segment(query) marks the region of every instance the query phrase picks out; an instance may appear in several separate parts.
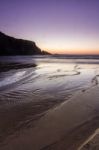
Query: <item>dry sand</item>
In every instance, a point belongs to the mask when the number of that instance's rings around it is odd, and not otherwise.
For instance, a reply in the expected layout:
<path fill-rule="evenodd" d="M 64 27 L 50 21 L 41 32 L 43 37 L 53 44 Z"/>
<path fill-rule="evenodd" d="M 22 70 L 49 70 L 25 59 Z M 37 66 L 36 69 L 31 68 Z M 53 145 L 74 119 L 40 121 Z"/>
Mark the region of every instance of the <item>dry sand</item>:
<path fill-rule="evenodd" d="M 94 87 L 84 92 L 80 92 L 74 95 L 72 98 L 53 109 L 47 112 L 47 114 L 40 119 L 36 124 L 36 126 L 23 132 L 19 132 L 14 135 L 9 136 L 6 140 L 4 144 L 0 148 L 0 150 L 81 150 L 79 149 L 85 150 L 89 150 L 85 148 L 88 146 L 84 146 L 91 140 L 87 140 L 93 135 L 98 128 L 99 126 L 99 87 Z M 99 144 L 97 145 L 99 135 L 98 134 L 94 140 L 97 146 L 98 146 L 97 150 L 99 150 Z M 90 144 L 90 148 L 92 144 Z M 91 147 L 90 150 L 92 150 Z"/>

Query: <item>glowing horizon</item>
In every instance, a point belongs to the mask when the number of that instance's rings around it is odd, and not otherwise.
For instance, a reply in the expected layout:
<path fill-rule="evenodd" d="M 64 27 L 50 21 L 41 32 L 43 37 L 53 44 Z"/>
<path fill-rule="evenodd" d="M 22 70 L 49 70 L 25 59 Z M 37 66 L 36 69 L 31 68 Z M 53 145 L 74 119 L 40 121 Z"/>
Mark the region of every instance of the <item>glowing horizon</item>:
<path fill-rule="evenodd" d="M 93 37 L 89 37 L 86 35 L 82 37 L 78 35 L 79 36 L 75 35 L 77 36 L 74 35 L 74 37 L 69 35 L 68 35 L 66 39 L 66 37 L 62 38 L 61 36 L 61 38 L 55 37 L 56 38 L 51 37 L 53 38 L 49 37 L 51 38 L 47 37 L 47 39 L 43 42 L 45 43 L 41 42 L 42 43 L 38 42 L 38 45 L 40 45 L 41 49 L 47 50 L 49 52 L 53 54 L 57 53 L 58 54 L 99 54 L 99 40 L 97 38 Z"/>
<path fill-rule="evenodd" d="M 44 50 L 52 54 L 70 54 L 71 56 L 71 54 L 75 55 L 79 54 L 77 55 L 99 55 L 99 49 L 97 50 L 91 50 L 85 49 L 87 50 L 80 49 L 76 50 L 78 49 L 74 50 L 75 49 L 72 50 L 68 49 L 70 50 L 66 49 L 62 49 L 64 50 L 59 49 L 55 50 L 53 49 L 49 49 L 45 48 Z"/>

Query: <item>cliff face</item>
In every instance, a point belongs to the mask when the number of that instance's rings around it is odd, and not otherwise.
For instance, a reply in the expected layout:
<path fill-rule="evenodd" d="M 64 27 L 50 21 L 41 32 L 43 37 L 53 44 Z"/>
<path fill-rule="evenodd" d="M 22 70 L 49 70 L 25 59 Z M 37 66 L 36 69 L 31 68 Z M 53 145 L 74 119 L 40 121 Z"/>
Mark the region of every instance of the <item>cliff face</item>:
<path fill-rule="evenodd" d="M 1 56 L 6 55 L 31 55 L 42 54 L 41 49 L 36 46 L 35 42 L 30 41 L 26 40 L 18 39 L 8 36 L 1 32 L 0 33 L 0 54 Z"/>

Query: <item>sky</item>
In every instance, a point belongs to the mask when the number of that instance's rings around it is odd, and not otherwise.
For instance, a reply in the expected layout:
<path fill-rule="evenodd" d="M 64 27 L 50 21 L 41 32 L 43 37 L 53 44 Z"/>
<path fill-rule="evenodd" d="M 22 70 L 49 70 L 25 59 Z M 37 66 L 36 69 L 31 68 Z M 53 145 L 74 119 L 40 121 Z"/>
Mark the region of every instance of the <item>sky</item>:
<path fill-rule="evenodd" d="M 17 38 L 21 38 L 30 40 L 35 41 L 38 46 L 43 50 L 46 50 L 52 53 L 73 54 L 99 54 L 99 0 L 1 0 L 0 3 L 0 31 L 1 31 L 11 36 L 13 36 Z"/>

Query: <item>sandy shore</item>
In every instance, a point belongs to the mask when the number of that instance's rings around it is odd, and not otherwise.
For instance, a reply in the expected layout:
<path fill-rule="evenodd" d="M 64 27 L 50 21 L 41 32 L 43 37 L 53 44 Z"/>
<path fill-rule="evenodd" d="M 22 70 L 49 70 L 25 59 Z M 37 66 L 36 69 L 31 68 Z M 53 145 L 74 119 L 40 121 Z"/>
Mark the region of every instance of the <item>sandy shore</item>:
<path fill-rule="evenodd" d="M 0 61 L 0 72 L 5 72 L 13 69 L 17 69 L 28 68 L 36 67 L 36 64 L 26 64 L 22 63 L 24 64 L 20 63 L 1 63 Z"/>
<path fill-rule="evenodd" d="M 31 128 L 27 130 L 21 131 L 18 132 L 13 135 L 10 135 L 2 145 L 1 144 L 0 150 L 51 150 L 78 150 L 83 149 L 81 150 L 86 150 L 86 147 L 83 146 L 86 145 L 89 138 L 91 136 L 95 133 L 96 129 L 98 129 L 99 125 L 99 87 L 95 87 L 86 91 L 75 94 L 72 98 L 53 109 L 47 112 L 45 116 L 44 116 L 36 123 L 35 127 Z M 99 140 L 95 140 L 97 144 L 97 142 Z M 99 145 L 97 149 L 98 150 L 99 149 Z"/>
<path fill-rule="evenodd" d="M 99 130 L 97 131 L 86 141 L 85 142 L 82 146 L 84 146 L 80 149 L 83 150 L 99 150 Z"/>

